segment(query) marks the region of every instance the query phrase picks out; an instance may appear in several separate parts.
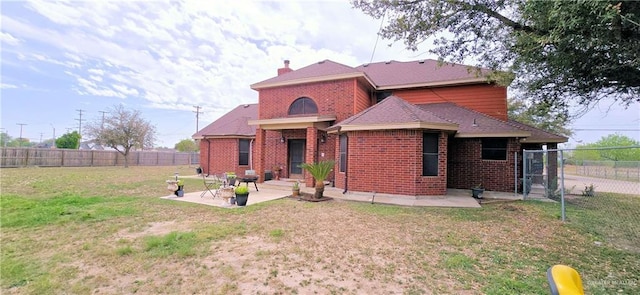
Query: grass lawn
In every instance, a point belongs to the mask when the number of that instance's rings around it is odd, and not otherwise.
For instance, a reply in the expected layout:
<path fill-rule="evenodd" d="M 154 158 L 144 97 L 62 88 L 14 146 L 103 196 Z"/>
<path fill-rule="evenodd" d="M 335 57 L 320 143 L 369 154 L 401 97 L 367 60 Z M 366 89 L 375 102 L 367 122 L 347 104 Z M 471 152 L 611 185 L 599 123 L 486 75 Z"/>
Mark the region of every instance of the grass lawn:
<path fill-rule="evenodd" d="M 640 294 L 640 250 L 620 241 L 635 232 L 611 235 L 621 224 L 615 220 L 638 220 L 626 215 L 638 210 L 621 210 L 615 214 L 596 214 L 583 207 L 587 219 L 561 223 L 556 203 L 516 202 L 485 204 L 482 209 L 417 208 L 339 201 L 312 203 L 283 199 L 233 210 L 161 199 L 167 193 L 165 181 L 177 171 L 182 175 L 195 174 L 194 167 L 92 167 L 88 168 L 35 168 L 1 169 L 1 244 L 0 293 L 7 294 L 314 294 L 549 294 L 545 271 L 552 264 L 567 264 L 580 270 L 587 294 Z M 185 179 L 185 192 L 203 190 L 201 180 Z M 632 208 L 640 208 L 640 197 L 616 195 Z"/>

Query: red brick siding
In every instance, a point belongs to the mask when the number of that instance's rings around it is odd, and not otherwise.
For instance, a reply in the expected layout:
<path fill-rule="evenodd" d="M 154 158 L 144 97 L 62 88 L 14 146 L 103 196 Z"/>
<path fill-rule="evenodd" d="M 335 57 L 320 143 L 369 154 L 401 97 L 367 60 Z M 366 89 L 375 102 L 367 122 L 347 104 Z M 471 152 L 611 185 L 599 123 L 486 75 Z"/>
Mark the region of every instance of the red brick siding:
<path fill-rule="evenodd" d="M 432 103 L 451 102 L 477 111 L 504 121 L 507 121 L 507 91 L 506 87 L 498 86 L 491 84 L 485 84 L 481 85 L 470 85 L 430 88 L 403 90 L 394 90 L 393 94 L 402 98 L 413 104 L 421 104 Z"/>
<path fill-rule="evenodd" d="M 259 119 L 283 118 L 288 117 L 288 111 L 289 107 L 293 101 L 300 97 L 308 97 L 314 100 L 318 108 L 318 115 L 337 115 L 337 121 L 343 120 L 353 115 L 356 87 L 355 79 L 347 79 L 343 80 L 312 83 L 301 85 L 286 86 L 275 88 L 262 89 L 259 93 Z"/>
<path fill-rule="evenodd" d="M 482 143 L 481 139 L 468 139 L 450 138 L 449 143 L 448 176 L 447 180 L 449 188 L 468 189 L 481 184 L 488 190 L 497 191 L 510 192 L 514 190 L 515 172 L 515 152 L 519 151 L 520 147 L 519 143 L 514 139 L 509 139 L 507 147 L 507 160 L 482 160 Z"/>
<path fill-rule="evenodd" d="M 250 169 L 250 165 L 242 166 L 238 165 L 239 159 L 239 138 L 223 138 L 221 139 L 210 139 L 201 141 L 201 163 L 208 163 L 203 165 L 203 172 L 207 174 L 218 174 L 228 172 L 234 172 L 238 175 L 243 175 L 246 170 Z M 254 145 L 254 152 L 252 156 L 256 156 L 255 149 L 255 143 Z M 210 145 L 206 142 L 210 141 Z M 212 160 L 210 162 L 208 157 Z"/>
<path fill-rule="evenodd" d="M 348 161 L 348 190 L 354 191 L 409 195 L 442 195 L 446 193 L 446 136 L 441 135 L 440 142 L 439 177 L 428 177 L 422 176 L 422 130 L 395 130 L 393 131 L 367 131 L 349 132 Z M 344 174 L 339 172 L 335 186 L 344 187 Z"/>

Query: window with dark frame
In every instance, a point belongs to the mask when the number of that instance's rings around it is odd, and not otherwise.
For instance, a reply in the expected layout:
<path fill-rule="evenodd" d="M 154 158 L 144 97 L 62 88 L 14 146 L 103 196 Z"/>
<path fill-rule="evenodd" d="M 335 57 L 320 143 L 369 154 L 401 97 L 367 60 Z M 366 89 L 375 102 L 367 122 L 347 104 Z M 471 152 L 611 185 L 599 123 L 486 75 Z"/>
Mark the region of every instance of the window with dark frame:
<path fill-rule="evenodd" d="M 507 160 L 507 150 L 508 138 L 482 138 L 482 160 Z"/>
<path fill-rule="evenodd" d="M 306 97 L 301 97 L 297 99 L 290 105 L 288 113 L 289 115 L 312 114 L 317 114 L 318 110 L 317 106 L 314 101 L 310 98 Z"/>
<path fill-rule="evenodd" d="M 249 164 L 250 143 L 250 139 L 239 139 L 239 163 L 237 163 L 241 166 L 248 166 Z"/>
<path fill-rule="evenodd" d="M 439 134 L 435 133 L 423 133 L 423 167 L 422 176 L 438 176 L 438 154 L 439 144 L 438 142 L 439 138 Z"/>
<path fill-rule="evenodd" d="M 345 172 L 346 170 L 346 166 L 347 146 L 347 139 L 346 135 L 340 135 L 339 140 L 339 162 L 340 160 L 339 167 L 339 171 L 341 172 Z"/>

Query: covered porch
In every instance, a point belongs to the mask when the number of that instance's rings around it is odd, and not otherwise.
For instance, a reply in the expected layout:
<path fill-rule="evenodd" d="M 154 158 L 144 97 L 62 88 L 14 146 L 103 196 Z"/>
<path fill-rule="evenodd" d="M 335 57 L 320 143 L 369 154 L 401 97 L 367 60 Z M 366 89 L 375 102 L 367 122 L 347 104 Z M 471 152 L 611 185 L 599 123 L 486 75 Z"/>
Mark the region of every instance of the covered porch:
<path fill-rule="evenodd" d="M 254 155 L 254 166 L 262 181 L 266 180 L 265 172 L 272 171 L 273 179 L 284 178 L 301 180 L 309 186 L 313 186 L 314 181 L 312 176 L 298 166 L 303 163 L 311 163 L 324 160 L 335 160 L 335 136 L 327 133 L 326 129 L 337 119 L 334 115 L 315 115 L 313 116 L 304 116 L 257 120 L 251 120 L 248 124 L 256 126 L 256 133 Z"/>

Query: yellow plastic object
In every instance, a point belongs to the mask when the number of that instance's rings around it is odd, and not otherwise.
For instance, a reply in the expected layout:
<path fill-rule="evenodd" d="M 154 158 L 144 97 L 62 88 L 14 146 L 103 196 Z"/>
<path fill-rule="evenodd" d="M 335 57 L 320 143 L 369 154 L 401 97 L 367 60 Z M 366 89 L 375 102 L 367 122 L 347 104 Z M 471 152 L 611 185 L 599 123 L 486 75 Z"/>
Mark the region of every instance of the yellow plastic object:
<path fill-rule="evenodd" d="M 566 265 L 554 265 L 547 270 L 547 277 L 550 287 L 552 295 L 584 295 L 584 292 L 581 278 L 578 272 L 573 268 Z"/>

